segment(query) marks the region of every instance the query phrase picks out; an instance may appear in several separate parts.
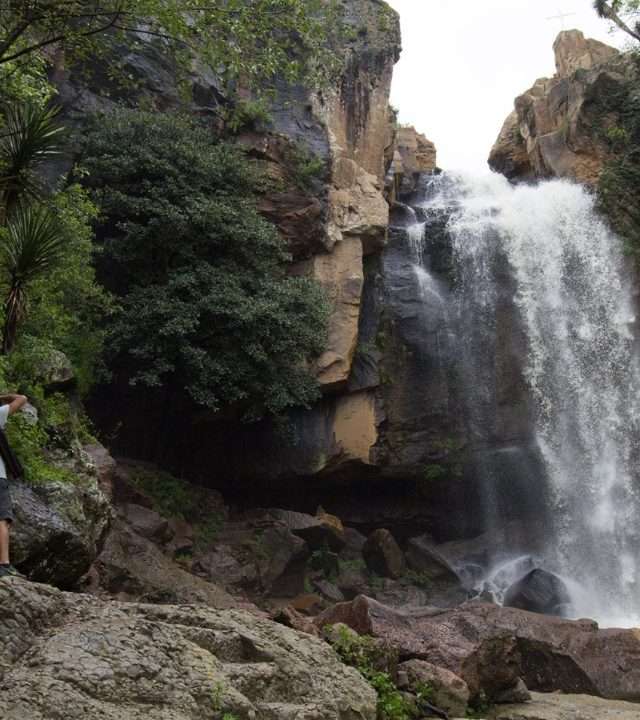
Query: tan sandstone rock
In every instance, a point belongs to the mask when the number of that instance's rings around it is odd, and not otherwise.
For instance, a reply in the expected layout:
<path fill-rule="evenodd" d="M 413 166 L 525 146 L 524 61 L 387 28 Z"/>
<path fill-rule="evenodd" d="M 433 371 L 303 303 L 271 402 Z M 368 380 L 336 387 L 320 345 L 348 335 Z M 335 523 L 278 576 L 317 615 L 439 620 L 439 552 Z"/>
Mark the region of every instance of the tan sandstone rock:
<path fill-rule="evenodd" d="M 587 39 L 579 30 L 561 31 L 554 44 L 557 73 L 553 78 L 539 78 L 531 88 L 515 99 L 515 110 L 508 116 L 491 151 L 488 164 L 511 179 L 527 179 L 553 177 L 573 179 L 591 186 L 596 184 L 608 156 L 609 148 L 600 131 L 615 123 L 615 118 L 597 116 L 592 100 L 601 94 L 614 91 L 632 69 L 632 65 L 615 49 L 593 39 Z"/>
<path fill-rule="evenodd" d="M 569 77 L 579 69 L 589 70 L 618 55 L 618 51 L 614 48 L 594 39 L 586 39 L 580 30 L 568 30 L 560 33 L 554 42 L 553 48 L 555 53 L 555 59 L 557 74 L 561 77 Z"/>
<path fill-rule="evenodd" d="M 328 290 L 333 307 L 329 325 L 329 340 L 326 351 L 318 364 L 317 377 L 324 387 L 345 384 L 348 379 L 357 340 L 363 274 L 362 257 L 385 245 L 389 214 L 388 205 L 384 196 L 385 159 L 393 142 L 393 126 L 389 100 L 393 68 L 399 56 L 400 44 L 398 16 L 386 3 L 372 3 L 356 0 L 349 8 L 359 26 L 367 26 L 366 51 L 359 46 L 360 39 L 346 50 L 343 80 L 333 88 L 326 89 L 312 98 L 313 114 L 322 120 L 327 129 L 330 151 L 331 179 L 328 198 L 327 246 L 331 254 L 317 256 L 313 260 L 311 273 Z"/>
<path fill-rule="evenodd" d="M 333 386 L 343 384 L 347 381 L 356 347 L 361 294 L 363 285 L 362 245 L 358 237 L 336 243 L 331 253 L 325 253 L 314 256 L 311 261 L 311 273 L 324 289 L 332 308 L 329 324 L 327 348 L 316 363 L 316 375 L 320 383 L 326 386 Z"/>

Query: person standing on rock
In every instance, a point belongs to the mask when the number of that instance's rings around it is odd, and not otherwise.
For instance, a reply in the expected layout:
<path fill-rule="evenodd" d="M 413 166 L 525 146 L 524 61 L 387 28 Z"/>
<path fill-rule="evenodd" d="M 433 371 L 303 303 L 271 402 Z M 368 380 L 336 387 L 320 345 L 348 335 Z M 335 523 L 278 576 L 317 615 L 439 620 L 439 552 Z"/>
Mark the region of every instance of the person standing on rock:
<path fill-rule="evenodd" d="M 13 513 L 8 479 L 9 475 L 14 479 L 22 477 L 23 473 L 22 467 L 9 446 L 4 430 L 9 416 L 21 409 L 26 404 L 27 398 L 23 395 L 9 394 L 0 396 L 0 544 L 0 578 L 9 575 L 19 575 L 18 571 L 11 565 L 9 557 L 9 528 L 13 520 Z"/>

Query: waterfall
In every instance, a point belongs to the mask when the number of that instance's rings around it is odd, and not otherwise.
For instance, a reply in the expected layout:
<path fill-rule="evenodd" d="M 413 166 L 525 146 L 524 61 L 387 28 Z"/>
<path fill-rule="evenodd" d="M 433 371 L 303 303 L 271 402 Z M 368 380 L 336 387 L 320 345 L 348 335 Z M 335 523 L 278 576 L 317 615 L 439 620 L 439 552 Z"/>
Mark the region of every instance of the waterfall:
<path fill-rule="evenodd" d="M 640 624 L 640 371 L 635 331 L 635 296 L 621 242 L 595 212 L 593 197 L 581 186 L 558 180 L 513 187 L 501 175 L 474 177 L 447 174 L 424 178 L 422 188 L 410 201 L 418 216 L 407 232 L 423 303 L 441 303 L 434 277 L 424 261 L 423 245 L 429 242 L 429 218 L 447 213 L 446 229 L 451 245 L 454 263 L 453 304 L 448 315 L 459 338 L 470 438 L 479 445 L 509 434 L 509 428 L 495 428 L 500 393 L 510 392 L 500 375 L 503 355 L 518 355 L 511 345 L 522 346 L 521 377 L 528 405 L 519 413 L 530 423 L 532 442 L 541 459 L 542 472 L 512 472 L 510 479 L 524 515 L 534 502 L 538 517 L 536 555 L 538 564 L 560 575 L 567 582 L 572 598 L 571 616 L 592 617 L 607 625 Z M 501 522 L 495 487 L 487 480 L 484 502 L 488 525 Z M 505 444 L 503 454 L 513 450 Z"/>

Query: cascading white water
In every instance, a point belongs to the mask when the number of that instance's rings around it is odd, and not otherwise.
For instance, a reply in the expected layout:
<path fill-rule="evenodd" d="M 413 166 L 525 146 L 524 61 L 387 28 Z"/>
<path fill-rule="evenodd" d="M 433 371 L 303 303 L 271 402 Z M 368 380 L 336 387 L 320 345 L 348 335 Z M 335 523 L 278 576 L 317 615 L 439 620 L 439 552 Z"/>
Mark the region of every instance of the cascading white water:
<path fill-rule="evenodd" d="M 592 617 L 607 625 L 640 625 L 640 362 L 634 331 L 635 315 L 633 291 L 620 241 L 595 212 L 593 198 L 580 186 L 559 180 L 515 188 L 498 174 L 478 178 L 446 175 L 430 180 L 433 186 L 422 206 L 425 213 L 447 209 L 450 215 L 447 227 L 459 275 L 459 307 L 479 324 L 496 322 L 496 267 L 500 257 L 515 285 L 515 303 L 528 347 L 523 372 L 533 401 L 535 434 L 548 476 L 547 527 L 542 564 L 567 579 L 576 617 Z M 490 382 L 493 369 L 489 361 L 475 379 L 480 385 Z M 413 243 L 424 230 L 417 224 L 409 233 Z M 419 286 L 429 288 L 429 274 L 420 267 L 424 275 Z"/>

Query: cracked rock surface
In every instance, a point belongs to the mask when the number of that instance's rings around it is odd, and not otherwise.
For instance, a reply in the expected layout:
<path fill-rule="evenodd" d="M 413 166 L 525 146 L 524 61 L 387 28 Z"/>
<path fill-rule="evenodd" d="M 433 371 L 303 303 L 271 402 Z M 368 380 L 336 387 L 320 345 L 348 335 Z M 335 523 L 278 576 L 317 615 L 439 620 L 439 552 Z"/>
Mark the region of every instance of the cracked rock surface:
<path fill-rule="evenodd" d="M 205 720 L 231 713 L 241 720 L 375 720 L 376 695 L 355 670 L 342 665 L 331 649 L 320 640 L 244 611 L 211 609 L 207 607 L 105 602 L 87 595 L 68 593 L 15 578 L 4 578 L 0 584 L 0 716 L 5 720 Z"/>

